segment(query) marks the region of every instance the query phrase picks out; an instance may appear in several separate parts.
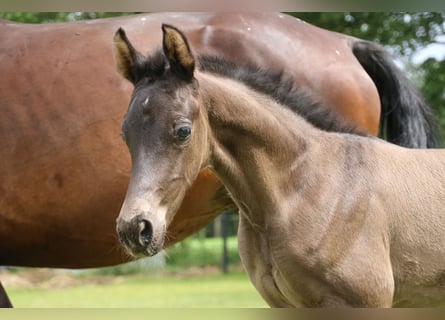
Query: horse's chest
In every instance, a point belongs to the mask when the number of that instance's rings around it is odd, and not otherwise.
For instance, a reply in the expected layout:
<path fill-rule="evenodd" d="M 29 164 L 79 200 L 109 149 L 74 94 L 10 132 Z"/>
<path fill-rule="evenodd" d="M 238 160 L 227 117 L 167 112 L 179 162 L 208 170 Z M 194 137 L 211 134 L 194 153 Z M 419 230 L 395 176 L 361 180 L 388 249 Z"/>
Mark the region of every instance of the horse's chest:
<path fill-rule="evenodd" d="M 265 233 L 257 232 L 241 217 L 238 235 L 240 257 L 246 270 L 254 286 L 270 306 L 275 307 L 296 307 L 307 306 L 311 307 L 322 306 L 325 304 L 330 306 L 345 305 L 345 301 L 339 297 L 333 296 L 331 290 L 318 278 L 314 274 L 313 270 L 308 269 L 303 262 L 304 258 L 294 252 L 292 245 L 281 236 L 279 242 L 276 237 L 269 238 Z"/>
<path fill-rule="evenodd" d="M 240 257 L 253 284 L 268 304 L 274 307 L 293 307 L 302 305 L 302 300 L 299 294 L 294 290 L 295 284 L 291 285 L 279 266 L 279 264 L 274 260 L 273 253 L 274 248 L 270 246 L 267 236 L 261 234 L 253 231 L 249 226 L 244 225 L 241 218 L 240 224 L 240 228 L 238 236 Z"/>

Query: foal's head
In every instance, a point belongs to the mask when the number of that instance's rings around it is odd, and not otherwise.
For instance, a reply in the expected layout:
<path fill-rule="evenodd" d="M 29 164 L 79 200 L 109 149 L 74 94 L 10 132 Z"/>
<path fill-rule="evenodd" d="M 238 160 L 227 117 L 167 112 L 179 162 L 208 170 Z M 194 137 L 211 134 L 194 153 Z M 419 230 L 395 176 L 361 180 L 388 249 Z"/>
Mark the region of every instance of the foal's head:
<path fill-rule="evenodd" d="M 122 124 L 122 136 L 128 147 L 132 158 L 132 174 L 126 197 L 117 221 L 117 229 L 121 243 L 134 255 L 154 255 L 162 248 L 167 227 L 182 202 L 185 192 L 195 179 L 207 157 L 207 137 L 205 117 L 200 110 L 201 101 L 198 90 L 198 83 L 194 76 L 195 68 L 195 61 L 186 39 L 182 33 L 172 26 L 163 25 L 163 50 L 147 59 L 134 49 L 122 29 L 117 30 L 114 40 L 114 45 L 117 68 L 120 74 L 133 83 L 134 89 L 129 107 Z"/>

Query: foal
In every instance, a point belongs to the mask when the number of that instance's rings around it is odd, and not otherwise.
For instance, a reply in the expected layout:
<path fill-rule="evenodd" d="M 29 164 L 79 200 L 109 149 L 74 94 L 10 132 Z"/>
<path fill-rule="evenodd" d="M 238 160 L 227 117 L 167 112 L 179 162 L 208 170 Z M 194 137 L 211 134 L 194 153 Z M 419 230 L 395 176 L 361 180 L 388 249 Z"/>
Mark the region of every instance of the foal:
<path fill-rule="evenodd" d="M 132 171 L 130 185 L 117 222 L 117 229 L 121 242 L 133 255 L 153 255 L 160 251 L 166 236 L 166 230 L 189 187 L 201 169 L 208 167 L 214 171 L 230 192 L 240 211 L 240 221 L 238 237 L 240 256 L 253 284 L 270 306 L 279 307 L 302 306 L 315 307 L 338 306 L 373 307 L 406 306 L 429 306 L 439 304 L 445 298 L 445 214 L 445 152 L 441 150 L 409 150 L 373 138 L 321 131 L 282 105 L 238 81 L 197 69 L 186 38 L 179 30 L 163 24 L 163 52 L 146 59 L 134 49 L 121 29 L 115 35 L 115 50 L 119 73 L 134 83 L 135 88 L 130 105 L 122 125 L 122 133 L 132 158 Z"/>

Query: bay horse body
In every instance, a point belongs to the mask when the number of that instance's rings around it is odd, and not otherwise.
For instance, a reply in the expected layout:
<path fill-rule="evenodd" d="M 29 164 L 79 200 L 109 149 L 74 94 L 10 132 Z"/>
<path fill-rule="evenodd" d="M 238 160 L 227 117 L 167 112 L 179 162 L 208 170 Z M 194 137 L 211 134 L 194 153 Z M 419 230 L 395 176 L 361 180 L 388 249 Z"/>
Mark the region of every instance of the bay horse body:
<path fill-rule="evenodd" d="M 231 78 L 219 70 L 227 68 L 228 64 L 218 59 L 213 60 L 219 65 L 208 71 L 209 59 L 195 60 L 186 36 L 173 26 L 163 25 L 163 50 L 145 58 L 134 49 L 121 28 L 114 37 L 118 71 L 135 85 L 130 104 L 122 124 L 122 134 L 132 157 L 132 172 L 128 191 L 117 222 L 117 228 L 121 242 L 132 255 L 154 255 L 162 249 L 167 230 L 188 189 L 202 169 L 210 168 L 225 185 L 239 208 L 240 222 L 238 233 L 239 250 L 242 261 L 254 285 L 268 304 L 275 307 L 331 307 L 348 306 L 359 307 L 432 306 L 440 304 L 445 298 L 444 274 L 445 256 L 445 150 L 433 149 L 425 150 L 404 148 L 373 137 L 320 130 L 273 98 L 248 83 L 239 81 L 241 70 L 236 69 Z M 301 91 L 293 92 L 295 103 L 308 104 L 308 99 Z"/>
<path fill-rule="evenodd" d="M 426 147 L 432 144 L 423 104 L 412 103 L 418 95 L 381 49 L 354 38 L 320 29 L 285 14 L 251 13 L 157 13 L 118 18 L 46 25 L 26 25 L 0 21 L 0 106 L 2 113 L 0 120 L 0 239 L 0 265 L 77 268 L 113 265 L 130 260 L 120 249 L 115 231 L 115 222 L 129 182 L 130 158 L 119 136 L 120 122 L 132 87 L 115 72 L 110 39 L 119 26 L 131 31 L 135 45 L 154 50 L 161 41 L 160 24 L 166 22 L 181 26 L 197 54 L 217 55 L 240 65 L 251 64 L 267 69 L 284 70 L 285 75 L 291 77 L 296 85 L 321 100 L 328 110 L 332 110 L 339 116 L 330 129 L 335 130 L 335 123 L 347 123 L 368 134 L 377 134 L 380 114 L 397 115 L 388 123 L 394 130 L 394 142 L 414 147 Z M 203 170 L 192 185 L 169 228 L 165 246 L 171 245 L 202 228 L 228 206 L 232 205 L 221 184 L 209 170 Z M 385 106 L 395 101 L 400 101 L 390 113 Z"/>

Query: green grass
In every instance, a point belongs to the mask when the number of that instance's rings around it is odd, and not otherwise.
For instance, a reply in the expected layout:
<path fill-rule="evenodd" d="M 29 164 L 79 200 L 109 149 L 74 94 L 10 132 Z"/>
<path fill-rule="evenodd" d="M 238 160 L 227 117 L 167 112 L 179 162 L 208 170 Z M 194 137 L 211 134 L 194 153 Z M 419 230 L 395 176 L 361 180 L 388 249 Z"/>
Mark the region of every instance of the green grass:
<path fill-rule="evenodd" d="M 250 282 L 245 272 L 235 271 L 228 274 L 209 274 L 198 276 L 179 277 L 175 276 L 166 277 L 162 276 L 129 276 L 123 277 L 123 281 L 105 285 L 89 285 L 59 289 L 8 289 L 8 293 L 15 307 L 48 307 L 52 308 L 63 307 L 144 307 L 169 308 L 180 308 L 205 307 L 209 308 L 234 307 L 266 307 L 266 305 Z"/>
<path fill-rule="evenodd" d="M 205 238 L 194 237 L 177 244 L 167 250 L 166 255 L 165 266 L 161 267 L 153 265 L 151 258 L 117 266 L 105 268 L 83 270 L 69 276 L 78 280 L 82 285 L 59 288 L 39 285 L 38 288 L 7 288 L 8 293 L 15 307 L 25 307 L 33 308 L 37 307 L 62 308 L 119 307 L 186 308 L 203 307 L 212 308 L 233 307 L 263 307 L 267 306 L 255 289 L 244 271 L 239 271 L 240 261 L 238 254 L 236 237 L 229 238 L 227 244 L 229 256 L 229 273 L 225 275 L 217 271 L 221 269 L 222 242 L 221 238 Z M 25 268 L 18 268 L 9 272 L 34 272 L 34 270 Z M 107 285 L 97 279 L 119 279 L 119 281 L 105 281 Z M 63 277 L 56 282 L 64 281 Z"/>

